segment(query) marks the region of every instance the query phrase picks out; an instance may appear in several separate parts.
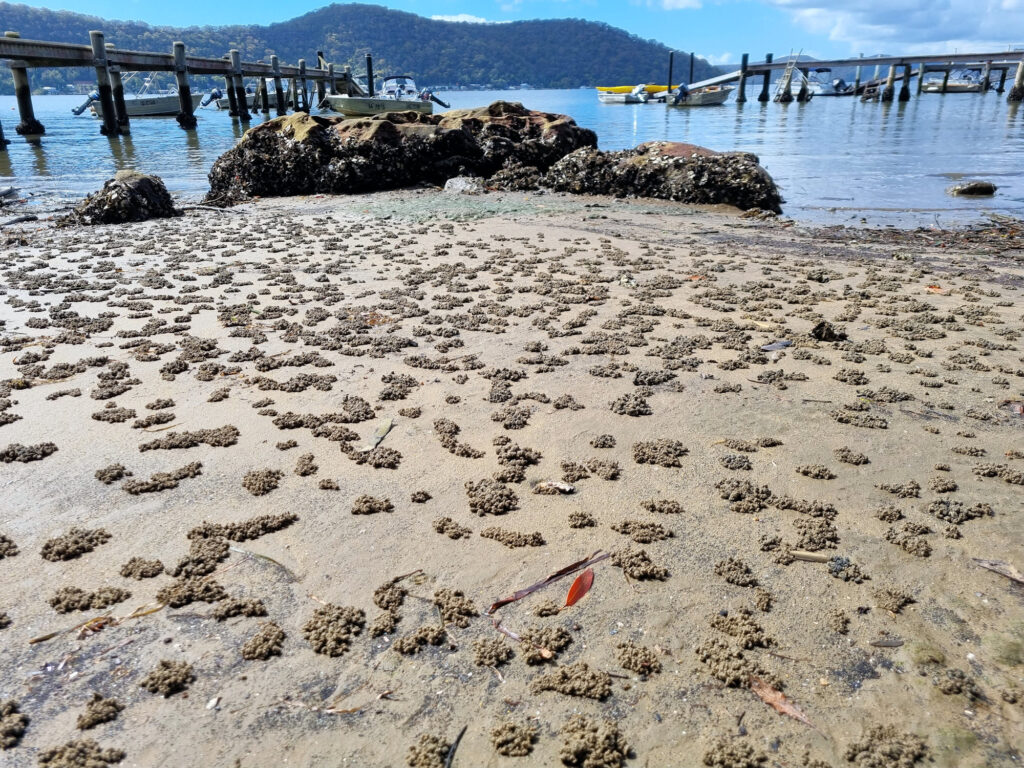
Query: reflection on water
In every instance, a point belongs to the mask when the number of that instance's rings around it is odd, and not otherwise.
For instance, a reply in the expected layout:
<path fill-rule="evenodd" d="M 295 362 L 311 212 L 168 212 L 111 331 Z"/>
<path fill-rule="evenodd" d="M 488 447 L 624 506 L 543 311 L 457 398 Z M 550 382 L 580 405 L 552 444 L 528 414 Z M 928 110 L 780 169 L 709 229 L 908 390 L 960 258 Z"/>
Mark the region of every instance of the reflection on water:
<path fill-rule="evenodd" d="M 703 108 L 666 108 L 663 104 L 633 105 L 601 104 L 591 89 L 510 92 L 456 92 L 441 95 L 454 109 L 478 106 L 500 99 L 521 101 L 529 108 L 572 115 L 580 125 L 596 130 L 602 150 L 622 149 L 653 140 L 682 141 L 718 149 L 755 152 L 784 192 L 786 213 L 799 219 L 855 224 L 863 215 L 873 223 L 933 224 L 937 211 L 948 224 L 966 220 L 988 211 L 1024 215 L 1024 178 L 1018 172 L 1024 152 L 1024 111 L 998 94 L 924 94 L 902 103 L 862 103 L 856 98 L 817 98 L 807 104 L 758 103 L 755 89 L 747 103 Z M 172 118 L 133 118 L 131 136 L 111 140 L 99 134 L 99 121 L 87 115 L 75 117 L 70 113 L 80 96 L 35 97 L 36 113 L 48 130 L 40 146 L 30 146 L 14 133 L 14 97 L 0 97 L 0 116 L 5 116 L 11 146 L 0 154 L 0 186 L 15 185 L 25 193 L 41 193 L 45 199 L 79 197 L 98 188 L 119 169 L 129 168 L 160 174 L 173 192 L 199 198 L 207 189 L 206 176 L 214 160 L 237 142 L 248 125 L 217 109 L 198 110 L 198 131 L 183 131 Z M 952 176 L 989 178 L 1000 187 L 995 199 L 969 200 L 949 197 L 944 191 Z M 257 113 L 251 126 L 274 118 Z M 910 214 L 888 212 L 907 208 L 918 209 Z"/>

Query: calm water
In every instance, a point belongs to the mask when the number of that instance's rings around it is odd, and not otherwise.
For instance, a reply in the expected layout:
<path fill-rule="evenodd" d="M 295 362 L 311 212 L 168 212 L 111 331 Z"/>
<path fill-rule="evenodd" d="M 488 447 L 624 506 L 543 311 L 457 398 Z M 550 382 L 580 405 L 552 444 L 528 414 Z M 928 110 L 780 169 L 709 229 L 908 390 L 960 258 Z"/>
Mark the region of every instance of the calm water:
<path fill-rule="evenodd" d="M 478 106 L 500 98 L 522 101 L 528 108 L 565 113 L 597 132 L 601 149 L 624 149 L 649 140 L 686 141 L 719 150 L 742 150 L 756 153 L 784 192 L 786 214 L 804 221 L 856 224 L 865 218 L 869 224 L 950 225 L 972 221 L 987 212 L 1024 216 L 1024 110 L 997 94 L 923 94 L 904 104 L 863 103 L 853 98 L 818 98 L 807 104 L 746 103 L 694 109 L 668 109 L 661 105 L 600 105 L 593 90 L 538 90 L 507 92 L 461 92 L 440 94 L 454 108 Z M 99 135 L 99 121 L 87 114 L 76 118 L 69 111 L 82 101 L 77 95 L 34 97 L 37 116 L 48 130 L 41 146 L 30 146 L 13 132 L 18 119 L 13 97 L 0 97 L 0 119 L 12 145 L 0 155 L 0 186 L 14 185 L 44 204 L 77 198 L 96 189 L 118 169 L 132 168 L 162 176 L 170 189 L 188 198 L 199 198 L 207 189 L 206 175 L 212 162 L 240 138 L 242 128 L 223 111 L 200 109 L 198 131 L 182 132 L 172 118 L 133 119 L 131 137 L 110 140 Z M 1000 187 L 995 198 L 973 201 L 949 197 L 944 189 L 961 177 L 990 180 Z"/>

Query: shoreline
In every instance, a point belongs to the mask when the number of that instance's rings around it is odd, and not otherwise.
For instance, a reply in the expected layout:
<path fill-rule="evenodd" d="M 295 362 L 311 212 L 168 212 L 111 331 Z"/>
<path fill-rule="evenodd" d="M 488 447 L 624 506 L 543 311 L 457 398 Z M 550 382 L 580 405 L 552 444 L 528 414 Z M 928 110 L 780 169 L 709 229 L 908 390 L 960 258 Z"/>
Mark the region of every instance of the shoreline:
<path fill-rule="evenodd" d="M 850 221 L 828 223 L 823 218 L 794 218 L 788 215 L 785 207 L 777 219 L 783 225 L 824 232 L 842 230 L 859 233 L 884 232 L 904 232 L 963 233 L 986 230 L 1001 224 L 1014 228 L 1023 218 L 988 212 L 976 212 L 968 219 L 938 224 L 938 213 L 953 214 L 952 209 L 842 209 L 852 215 Z M 580 195 L 543 190 L 524 192 L 505 192 L 492 190 L 480 195 L 456 195 L 445 193 L 441 187 L 421 185 L 415 187 L 377 192 L 342 195 L 316 195 L 256 198 L 248 204 L 279 202 L 289 211 L 294 204 L 296 213 L 301 213 L 301 206 L 318 198 L 335 199 L 339 202 L 351 198 L 357 206 L 360 199 L 383 195 L 388 196 L 437 194 L 442 200 L 477 197 L 482 216 L 488 209 L 487 199 L 522 196 L 557 199 L 577 203 L 582 206 L 626 202 L 638 205 L 663 205 L 676 208 L 681 215 L 697 211 L 714 212 L 741 218 L 744 212 L 729 205 L 703 205 L 636 197 L 622 198 Z M 37 215 L 42 222 L 50 222 L 68 212 L 85 197 L 64 198 L 60 207 L 48 206 L 46 201 L 38 198 L 19 198 L 0 207 L 0 223 L 21 215 Z M 935 213 L 935 224 L 905 222 L 893 224 L 882 221 L 867 221 L 865 217 L 856 218 L 858 214 L 872 211 L 894 215 Z M 171 196 L 176 206 L 183 209 L 202 204 L 206 193 L 184 193 L 171 190 Z M 965 214 L 971 209 L 965 208 L 958 211 Z M 500 201 L 495 213 L 503 207 Z M 441 204 L 441 213 L 445 213 L 445 206 Z M 473 205 L 459 206 L 472 209 Z"/>
<path fill-rule="evenodd" d="M 510 766 L 492 732 L 508 723 L 531 764 L 560 765 L 574 743 L 602 767 L 677 764 L 682 753 L 723 766 L 758 757 L 811 767 L 893 756 L 936 768 L 1017 765 L 1014 733 L 1024 727 L 1024 607 L 1019 586 L 973 559 L 1020 562 L 1024 416 L 1005 403 L 1024 402 L 1024 250 L 1018 221 L 956 231 L 822 229 L 666 202 L 511 192 L 462 197 L 409 189 L 355 196 L 268 199 L 141 224 L 58 229 L 41 222 L 5 228 L 0 333 L 0 417 L 0 446 L 56 444 L 57 450 L 34 461 L 5 462 L 0 530 L 20 551 L 0 559 L 0 613 L 5 613 L 0 704 L 13 699 L 30 719 L 18 745 L 2 753 L 14 768 L 34 766 L 41 751 L 81 737 L 127 752 L 120 766 L 336 764 L 436 768 L 464 725 L 453 765 Z M 594 565 L 593 587 L 561 612 L 573 575 L 497 611 L 503 627 L 529 643 L 496 632 L 486 607 L 597 550 L 616 554 Z M 261 600 L 267 616 L 214 617 L 226 599 L 147 611 L 190 571 L 238 600 Z M 106 607 L 60 613 L 49 602 L 64 587 L 128 590 L 132 595 Z M 139 686 L 162 659 L 190 665 L 193 679 L 165 697 Z M 76 528 L 108 531 L 72 560 L 47 560 L 45 543 Z M 114 720 L 80 732 L 75 724 L 94 691 L 125 706 Z M 757 697 L 754 676 L 798 706 L 814 728 L 774 711 Z M 266 661 L 241 654 L 269 621 L 286 634 Z M 120 574 L 129 558 L 160 559 L 166 573 L 139 580 Z M 123 620 L 80 635 L 74 625 L 107 613 Z M 570 483 L 571 494 L 534 493 L 544 480 Z M 596 748 L 573 715 L 606 730 Z M 822 320 L 849 338 L 814 337 Z M 337 656 L 315 652 L 325 634 L 336 641 Z M 323 602 L 352 609 L 328 616 Z"/>

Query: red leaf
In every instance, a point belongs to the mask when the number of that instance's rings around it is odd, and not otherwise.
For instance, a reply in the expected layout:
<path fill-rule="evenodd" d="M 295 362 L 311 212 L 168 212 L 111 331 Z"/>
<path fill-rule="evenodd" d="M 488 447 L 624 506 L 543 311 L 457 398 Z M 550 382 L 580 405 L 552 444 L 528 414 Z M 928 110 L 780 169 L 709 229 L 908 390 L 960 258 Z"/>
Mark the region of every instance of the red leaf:
<path fill-rule="evenodd" d="M 799 707 L 788 699 L 780 692 L 767 683 L 756 677 L 751 677 L 749 681 L 751 690 L 765 703 L 770 706 L 778 712 L 793 718 L 809 726 L 814 727 Z"/>
<path fill-rule="evenodd" d="M 573 583 L 568 593 L 565 605 L 564 607 L 570 607 L 579 601 L 590 589 L 593 583 L 594 577 L 594 573 L 592 569 L 588 568 L 579 575 Z"/>

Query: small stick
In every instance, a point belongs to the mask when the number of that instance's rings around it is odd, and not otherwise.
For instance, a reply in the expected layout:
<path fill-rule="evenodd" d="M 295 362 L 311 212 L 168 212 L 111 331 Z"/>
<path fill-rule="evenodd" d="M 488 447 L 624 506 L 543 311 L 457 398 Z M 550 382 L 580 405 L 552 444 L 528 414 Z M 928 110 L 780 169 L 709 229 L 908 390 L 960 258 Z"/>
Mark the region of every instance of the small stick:
<path fill-rule="evenodd" d="M 449 750 L 444 763 L 444 768 L 450 768 L 456 751 L 463 736 L 468 727 L 469 726 L 463 726 Z"/>

